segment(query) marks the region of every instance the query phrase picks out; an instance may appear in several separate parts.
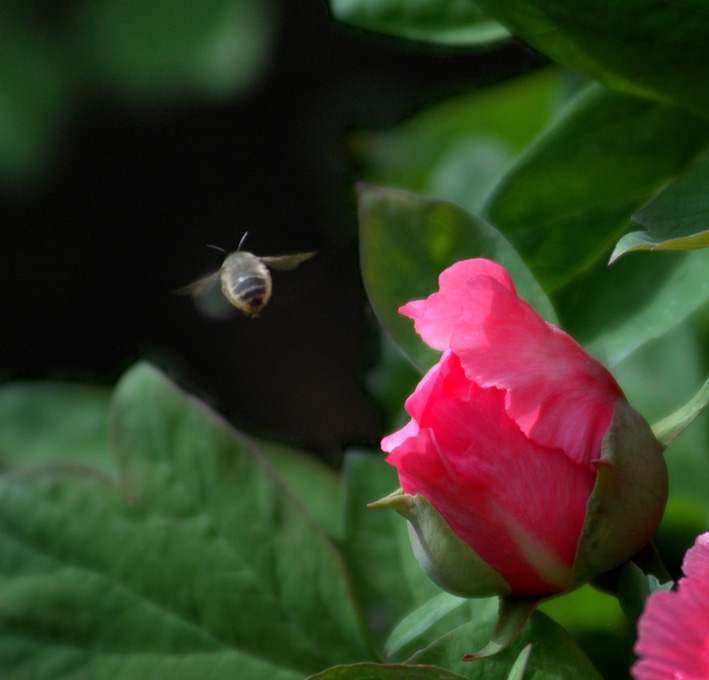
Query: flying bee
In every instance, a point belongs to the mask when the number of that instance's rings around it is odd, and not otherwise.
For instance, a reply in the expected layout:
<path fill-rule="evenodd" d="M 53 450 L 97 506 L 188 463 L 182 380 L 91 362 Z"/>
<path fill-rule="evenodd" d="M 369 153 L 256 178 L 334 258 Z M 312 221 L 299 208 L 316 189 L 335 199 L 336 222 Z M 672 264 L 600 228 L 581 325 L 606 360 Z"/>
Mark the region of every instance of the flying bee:
<path fill-rule="evenodd" d="M 277 270 L 292 270 L 304 261 L 314 256 L 315 252 L 260 257 L 240 249 L 248 232 L 242 238 L 236 251 L 229 253 L 215 246 L 211 246 L 225 253 L 226 257 L 218 270 L 206 277 L 198 280 L 174 292 L 181 294 L 190 294 L 204 313 L 215 318 L 222 318 L 226 315 L 213 300 L 209 303 L 208 297 L 214 290 L 218 281 L 221 281 L 221 291 L 227 302 L 250 318 L 258 317 L 272 295 L 272 280 L 269 268 Z"/>

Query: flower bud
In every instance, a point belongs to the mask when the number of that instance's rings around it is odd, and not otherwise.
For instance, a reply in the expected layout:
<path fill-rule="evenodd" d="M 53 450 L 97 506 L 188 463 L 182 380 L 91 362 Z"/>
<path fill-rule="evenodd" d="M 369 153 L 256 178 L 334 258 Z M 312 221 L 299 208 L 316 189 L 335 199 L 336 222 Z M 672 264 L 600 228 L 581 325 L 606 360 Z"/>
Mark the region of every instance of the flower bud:
<path fill-rule="evenodd" d="M 403 492 L 375 504 L 393 506 L 409 520 L 417 558 L 434 582 L 456 594 L 477 597 L 494 594 L 522 597 L 547 595 L 573 588 L 626 561 L 649 541 L 660 522 L 667 497 L 667 475 L 661 448 L 646 422 L 630 407 L 611 374 L 565 333 L 545 321 L 517 294 L 506 270 L 491 261 L 476 259 L 457 263 L 440 274 L 440 290 L 425 300 L 408 303 L 399 311 L 414 319 L 416 330 L 431 347 L 444 351 L 440 361 L 427 373 L 405 404 L 412 421 L 381 442 L 389 463 L 397 467 Z"/>

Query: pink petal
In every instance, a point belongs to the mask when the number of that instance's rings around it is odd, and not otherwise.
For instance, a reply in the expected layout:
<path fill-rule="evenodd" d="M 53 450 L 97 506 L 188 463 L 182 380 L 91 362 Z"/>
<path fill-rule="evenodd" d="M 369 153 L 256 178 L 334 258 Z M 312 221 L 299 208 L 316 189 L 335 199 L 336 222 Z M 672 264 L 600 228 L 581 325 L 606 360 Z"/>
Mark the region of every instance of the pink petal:
<path fill-rule="evenodd" d="M 418 424 L 412 419 L 408 424 L 398 431 L 382 439 L 381 444 L 382 451 L 389 452 L 396 448 L 409 438 L 417 436 L 419 429 Z"/>
<path fill-rule="evenodd" d="M 463 311 L 462 306 L 464 298 L 461 294 L 469 280 L 477 276 L 491 277 L 513 293 L 515 289 L 511 279 L 505 269 L 495 263 L 485 259 L 478 258 L 458 262 L 442 272 L 439 277 L 439 292 L 434 293 L 425 300 L 413 301 L 401 307 L 398 312 L 415 320 L 415 330 L 432 349 L 447 350 L 454 326 Z"/>
<path fill-rule="evenodd" d="M 682 571 L 685 576 L 694 579 L 698 579 L 704 583 L 709 584 L 709 532 L 701 535 L 697 538 L 693 547 L 687 551 L 682 566 Z"/>
<path fill-rule="evenodd" d="M 524 433 L 543 446 L 563 449 L 575 461 L 589 465 L 599 456 L 602 440 L 610 424 L 615 400 L 623 397 L 622 392 L 606 369 L 566 334 L 542 319 L 529 305 L 506 286 L 490 276 L 476 276 L 458 293 L 462 310 L 450 339 L 451 350 L 460 358 L 467 377 L 485 387 L 497 387 L 507 391 L 505 407 Z"/>
<path fill-rule="evenodd" d="M 690 680 L 705 680 L 709 675 L 709 534 L 703 534 L 688 552 L 683 565 L 685 577 L 680 579 L 676 592 L 656 592 L 648 599 L 645 610 L 639 621 L 639 636 L 634 649 L 641 659 L 632 666 L 631 673 L 636 680 L 652 680 L 663 678 Z"/>
<path fill-rule="evenodd" d="M 589 470 L 570 461 L 561 451 L 545 448 L 526 438 L 504 411 L 504 392 L 496 389 L 484 389 L 467 381 L 457 358 L 449 352 L 425 386 L 431 398 L 424 404 L 415 404 L 420 431 L 392 450 L 386 460 L 398 468 L 402 488 L 409 494 L 421 494 L 429 500 L 459 536 L 508 581 L 517 595 L 545 593 L 562 589 L 573 561 L 595 475 Z M 555 568 L 545 569 L 537 559 L 540 554 L 547 556 Z"/>

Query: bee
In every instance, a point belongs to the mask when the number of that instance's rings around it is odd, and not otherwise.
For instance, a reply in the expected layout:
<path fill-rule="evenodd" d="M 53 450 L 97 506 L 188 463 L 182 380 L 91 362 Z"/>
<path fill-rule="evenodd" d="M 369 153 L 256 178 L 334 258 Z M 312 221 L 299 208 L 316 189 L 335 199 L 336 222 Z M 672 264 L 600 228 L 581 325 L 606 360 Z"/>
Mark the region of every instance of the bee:
<path fill-rule="evenodd" d="M 226 256 L 220 268 L 215 272 L 176 291 L 177 294 L 190 294 L 205 314 L 217 318 L 222 318 L 226 315 L 213 302 L 208 302 L 208 296 L 213 292 L 218 281 L 221 281 L 221 291 L 227 302 L 248 317 L 257 318 L 269 301 L 272 293 L 272 280 L 269 268 L 277 270 L 292 270 L 304 261 L 314 256 L 315 252 L 260 257 L 240 249 L 248 233 L 247 231 L 242 238 L 236 251 L 229 253 L 216 246 L 209 246 L 222 251 Z"/>

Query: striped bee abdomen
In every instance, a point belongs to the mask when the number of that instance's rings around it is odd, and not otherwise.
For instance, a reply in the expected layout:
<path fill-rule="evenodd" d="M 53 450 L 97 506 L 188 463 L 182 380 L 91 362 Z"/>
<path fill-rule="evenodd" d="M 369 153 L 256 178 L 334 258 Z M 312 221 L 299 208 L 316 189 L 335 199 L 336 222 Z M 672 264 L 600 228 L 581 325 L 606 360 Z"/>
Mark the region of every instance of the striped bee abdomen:
<path fill-rule="evenodd" d="M 256 314 L 261 310 L 265 303 L 270 292 L 267 279 L 261 276 L 251 274 L 239 276 L 234 282 L 233 289 L 233 296 L 239 299 L 252 310 L 252 315 Z"/>
<path fill-rule="evenodd" d="M 257 317 L 270 298 L 272 287 L 271 277 L 267 267 L 257 257 L 250 253 L 237 251 L 227 258 L 222 269 L 222 287 L 224 294 L 231 303 L 245 314 L 252 317 Z"/>

